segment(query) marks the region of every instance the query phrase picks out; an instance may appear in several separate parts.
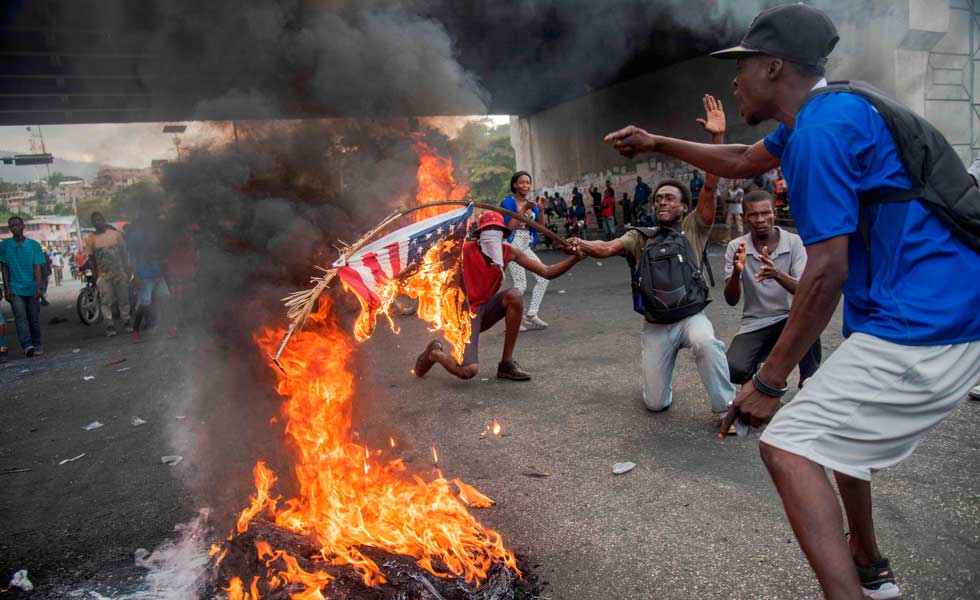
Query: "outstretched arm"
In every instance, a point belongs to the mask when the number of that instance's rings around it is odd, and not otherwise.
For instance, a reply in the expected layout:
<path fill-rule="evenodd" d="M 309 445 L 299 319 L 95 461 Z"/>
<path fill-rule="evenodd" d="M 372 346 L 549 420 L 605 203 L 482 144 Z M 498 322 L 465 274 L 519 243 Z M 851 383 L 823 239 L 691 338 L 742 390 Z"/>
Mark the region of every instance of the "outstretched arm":
<path fill-rule="evenodd" d="M 553 265 L 546 265 L 539 261 L 532 258 L 518 249 L 511 247 L 511 253 L 512 259 L 525 269 L 546 279 L 550 280 L 558 277 L 563 274 L 580 261 L 584 259 L 585 254 L 578 252 L 570 256 L 564 260 Z"/>
<path fill-rule="evenodd" d="M 626 256 L 626 252 L 625 247 L 620 240 L 604 241 L 595 240 L 589 241 L 576 238 L 572 238 L 568 241 L 576 245 L 587 255 L 594 258 L 607 258 L 613 256 Z"/>
<path fill-rule="evenodd" d="M 604 141 L 611 144 L 621 155 L 631 158 L 641 154 L 657 152 L 670 156 L 722 177 L 741 179 L 753 177 L 765 172 L 779 165 L 779 159 L 768 152 L 761 140 L 749 146 L 738 144 L 725 144 L 719 145 L 698 143 L 652 134 L 638 127 L 631 125 L 605 136 Z"/>
<path fill-rule="evenodd" d="M 721 101 L 716 99 L 711 94 L 706 94 L 703 99 L 705 111 L 705 119 L 696 119 L 712 137 L 712 144 L 720 145 L 724 144 L 724 136 L 727 124 L 725 115 Z M 701 190 L 697 209 L 702 223 L 708 227 L 713 224 L 715 213 L 715 194 L 719 180 L 719 176 L 708 170 L 705 178 L 705 182 Z"/>

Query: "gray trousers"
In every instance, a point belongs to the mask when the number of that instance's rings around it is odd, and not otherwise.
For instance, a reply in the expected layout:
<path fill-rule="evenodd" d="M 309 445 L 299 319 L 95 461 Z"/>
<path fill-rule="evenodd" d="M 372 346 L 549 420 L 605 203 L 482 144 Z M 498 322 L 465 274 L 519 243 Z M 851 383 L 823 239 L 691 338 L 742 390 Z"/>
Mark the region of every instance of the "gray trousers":
<path fill-rule="evenodd" d="M 735 388 L 729 379 L 729 371 L 723 343 L 715 337 L 712 324 L 703 311 L 672 324 L 664 325 L 645 322 L 641 338 L 642 375 L 643 383 L 643 401 L 650 411 L 661 411 L 669 407 L 672 401 L 672 378 L 677 354 L 681 348 L 689 348 L 693 351 L 700 377 L 707 391 L 711 408 L 714 413 L 727 412 L 728 404 L 735 396 Z"/>

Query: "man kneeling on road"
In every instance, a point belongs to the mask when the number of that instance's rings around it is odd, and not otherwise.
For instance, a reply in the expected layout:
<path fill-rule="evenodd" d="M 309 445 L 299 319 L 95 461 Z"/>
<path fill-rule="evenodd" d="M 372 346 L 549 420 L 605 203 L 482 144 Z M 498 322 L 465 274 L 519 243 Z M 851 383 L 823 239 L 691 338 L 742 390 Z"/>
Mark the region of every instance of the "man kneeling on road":
<path fill-rule="evenodd" d="M 497 377 L 517 381 L 528 381 L 531 377 L 512 357 L 523 315 L 523 299 L 518 290 L 511 288 L 500 291 L 504 270 L 509 262 L 513 261 L 528 271 L 550 280 L 560 276 L 585 257 L 582 253 L 577 253 L 554 265 L 545 265 L 503 241 L 504 236 L 511 233 L 500 214 L 495 212 L 485 212 L 479 219 L 473 235 L 477 240 L 464 243 L 462 251 L 462 275 L 471 318 L 471 336 L 464 353 L 462 364 L 457 363 L 440 341 L 431 341 L 416 361 L 415 376 L 422 377 L 438 362 L 450 373 L 462 379 L 470 379 L 478 373 L 478 353 L 480 333 L 487 330 L 501 319 L 505 319 L 505 334 L 502 358 L 498 366 Z"/>
<path fill-rule="evenodd" d="M 672 403 L 672 376 L 677 354 L 682 347 L 693 349 L 701 380 L 707 389 L 712 412 L 723 414 L 736 392 L 729 379 L 723 344 L 715 335 L 712 324 L 703 311 L 709 300 L 708 289 L 701 273 L 703 253 L 714 219 L 715 207 L 713 202 L 701 201 L 695 212 L 690 212 L 691 196 L 687 185 L 679 181 L 669 179 L 659 182 L 653 193 L 653 204 L 658 228 L 632 228 L 622 237 L 609 242 L 573 240 L 585 253 L 598 259 L 615 255 L 627 257 L 633 275 L 634 309 L 646 318 L 641 339 L 642 389 L 644 403 L 651 412 L 667 410 Z M 704 96 L 706 119 L 698 119 L 705 130 L 712 134 L 714 143 L 721 143 L 725 125 L 722 104 L 710 96 Z M 714 198 L 718 177 L 709 173 L 701 191 L 701 198 Z"/>
<path fill-rule="evenodd" d="M 738 331 L 726 352 L 732 384 L 745 384 L 752 378 L 759 366 L 768 356 L 786 325 L 793 297 L 806 264 L 806 252 L 800 236 L 774 225 L 775 218 L 773 198 L 768 192 L 757 190 L 746 195 L 742 201 L 745 220 L 751 232 L 728 243 L 725 260 L 725 300 L 731 306 L 736 306 L 744 294 L 743 313 Z M 799 364 L 800 372 L 799 388 L 815 372 L 821 362 L 821 345 L 819 337 Z"/>

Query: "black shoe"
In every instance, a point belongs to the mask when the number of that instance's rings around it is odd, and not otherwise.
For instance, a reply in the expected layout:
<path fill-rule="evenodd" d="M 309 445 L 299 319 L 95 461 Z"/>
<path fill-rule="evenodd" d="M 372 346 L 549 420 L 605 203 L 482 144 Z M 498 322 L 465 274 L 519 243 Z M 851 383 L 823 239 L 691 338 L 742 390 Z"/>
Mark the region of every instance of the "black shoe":
<path fill-rule="evenodd" d="M 24 351 L 25 356 L 28 357 L 33 357 L 35 353 L 35 347 L 33 346 L 28 346 Z"/>
<path fill-rule="evenodd" d="M 508 362 L 500 362 L 498 365 L 497 378 L 513 380 L 514 381 L 526 381 L 531 379 L 530 374 L 523 370 L 515 360 L 512 360 Z"/>
<path fill-rule="evenodd" d="M 890 567 L 888 559 L 884 557 L 868 566 L 856 565 L 861 584 L 864 597 L 874 600 L 889 600 L 901 598 L 902 594 L 896 583 L 894 573 Z"/>
<path fill-rule="evenodd" d="M 416 362 L 414 372 L 417 377 L 423 377 L 432 367 L 434 363 L 430 356 L 431 352 L 436 348 L 443 349 L 441 342 L 434 340 L 428 344 L 422 354 L 419 355 Z"/>
<path fill-rule="evenodd" d="M 7 348 L 2 348 L 4 349 L 0 349 L 0 363 L 5 363 L 7 362 L 8 352 Z"/>

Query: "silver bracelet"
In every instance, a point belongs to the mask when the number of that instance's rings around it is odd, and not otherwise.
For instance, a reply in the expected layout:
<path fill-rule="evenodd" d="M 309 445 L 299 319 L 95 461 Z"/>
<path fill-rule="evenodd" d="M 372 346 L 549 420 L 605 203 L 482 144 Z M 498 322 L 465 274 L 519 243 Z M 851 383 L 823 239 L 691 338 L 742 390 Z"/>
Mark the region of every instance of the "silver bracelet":
<path fill-rule="evenodd" d="M 785 395 L 788 390 L 788 386 L 781 388 L 777 388 L 768 384 L 760 377 L 758 371 L 752 379 L 754 385 L 758 391 L 767 396 L 779 398 Z"/>

